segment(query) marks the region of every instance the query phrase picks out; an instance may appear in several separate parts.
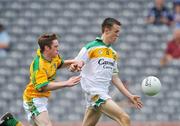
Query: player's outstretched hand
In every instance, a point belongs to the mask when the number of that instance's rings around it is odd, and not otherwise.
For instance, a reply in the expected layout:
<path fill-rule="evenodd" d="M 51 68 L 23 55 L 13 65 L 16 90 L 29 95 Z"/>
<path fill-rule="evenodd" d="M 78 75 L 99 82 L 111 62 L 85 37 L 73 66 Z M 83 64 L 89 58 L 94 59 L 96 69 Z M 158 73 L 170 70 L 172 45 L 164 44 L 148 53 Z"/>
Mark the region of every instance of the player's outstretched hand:
<path fill-rule="evenodd" d="M 78 84 L 80 82 L 81 76 L 74 76 L 70 78 L 67 80 L 66 88 L 67 87 L 71 87 Z"/>
<path fill-rule="evenodd" d="M 133 104 L 137 109 L 141 109 L 143 106 L 143 104 L 139 96 L 135 95 L 132 95 L 130 98 L 130 99 Z"/>

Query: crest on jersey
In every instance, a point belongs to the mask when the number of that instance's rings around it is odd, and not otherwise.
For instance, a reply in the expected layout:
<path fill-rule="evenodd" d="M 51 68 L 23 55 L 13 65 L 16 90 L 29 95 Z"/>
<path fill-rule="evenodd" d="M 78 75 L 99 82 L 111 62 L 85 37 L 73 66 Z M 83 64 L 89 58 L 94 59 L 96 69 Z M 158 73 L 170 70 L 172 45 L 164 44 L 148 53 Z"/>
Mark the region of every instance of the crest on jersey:
<path fill-rule="evenodd" d="M 103 54 L 103 51 L 102 50 L 98 50 L 98 54 L 101 54 L 99 55 Z"/>

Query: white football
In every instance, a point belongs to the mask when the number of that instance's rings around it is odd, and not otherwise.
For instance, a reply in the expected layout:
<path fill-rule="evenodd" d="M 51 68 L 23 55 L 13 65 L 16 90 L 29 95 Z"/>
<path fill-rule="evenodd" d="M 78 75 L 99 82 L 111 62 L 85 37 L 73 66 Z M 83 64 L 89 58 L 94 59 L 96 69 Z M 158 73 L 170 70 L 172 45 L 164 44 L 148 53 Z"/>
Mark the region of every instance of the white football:
<path fill-rule="evenodd" d="M 159 79 L 157 77 L 153 76 L 149 76 L 145 78 L 142 82 L 141 87 L 142 85 L 142 90 L 145 94 L 149 96 L 153 96 L 159 93 L 161 89 L 161 83 Z"/>

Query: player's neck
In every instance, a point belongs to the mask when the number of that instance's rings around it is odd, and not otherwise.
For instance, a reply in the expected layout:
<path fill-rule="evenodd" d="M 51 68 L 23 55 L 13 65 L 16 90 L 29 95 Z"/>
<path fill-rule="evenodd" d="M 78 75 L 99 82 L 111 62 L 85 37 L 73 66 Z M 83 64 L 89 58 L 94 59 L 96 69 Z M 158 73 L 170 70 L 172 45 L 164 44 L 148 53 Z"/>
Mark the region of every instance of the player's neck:
<path fill-rule="evenodd" d="M 43 54 L 42 54 L 44 58 L 48 61 L 51 61 L 52 59 L 48 54 L 44 52 Z"/>
<path fill-rule="evenodd" d="M 105 43 L 106 45 L 110 45 L 110 43 L 108 39 L 105 35 L 102 35 L 101 38 L 104 44 Z"/>

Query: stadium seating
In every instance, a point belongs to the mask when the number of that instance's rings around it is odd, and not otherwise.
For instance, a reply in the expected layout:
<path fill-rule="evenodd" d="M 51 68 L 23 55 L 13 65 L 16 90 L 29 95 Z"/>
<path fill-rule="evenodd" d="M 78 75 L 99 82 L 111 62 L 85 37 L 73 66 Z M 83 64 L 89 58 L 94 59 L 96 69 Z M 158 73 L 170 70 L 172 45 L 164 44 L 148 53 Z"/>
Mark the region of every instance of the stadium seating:
<path fill-rule="evenodd" d="M 119 65 L 120 73 L 120 77 L 128 82 L 129 90 L 141 96 L 144 103 L 144 107 L 141 112 L 133 109 L 127 109 L 127 111 L 131 116 L 134 121 L 169 121 L 180 120 L 180 91 L 179 93 L 180 85 L 179 86 L 180 81 L 179 77 L 180 73 L 180 63 L 176 61 L 161 69 L 160 68 L 159 60 L 162 56 L 167 42 L 171 37 L 172 30 L 171 27 L 161 26 L 163 27 L 151 26 L 147 26 L 144 21 L 148 9 L 153 3 L 152 1 L 140 0 L 112 0 L 110 3 L 109 0 L 94 0 L 90 1 L 78 0 L 55 0 L 51 1 L 47 0 L 0 0 L 0 22 L 4 23 L 11 36 L 11 48 L 8 57 L 5 59 L 0 59 L 0 115 L 7 111 L 13 112 L 20 120 L 25 120 L 25 115 L 22 106 L 22 94 L 25 87 L 29 80 L 29 66 L 34 56 L 37 46 L 36 38 L 41 34 L 48 32 L 54 32 L 61 36 L 60 41 L 60 51 L 64 58 L 65 59 L 75 57 L 82 46 L 93 39 L 101 33 L 100 25 L 103 19 L 107 17 L 113 17 L 118 19 L 123 23 L 120 39 L 114 46 L 114 47 L 120 55 L 120 61 Z M 79 85 L 68 89 L 63 89 L 53 93 L 49 103 L 49 112 L 53 120 L 58 121 L 77 121 L 82 120 L 85 108 L 84 96 Z M 159 77 L 162 83 L 162 91 L 158 96 L 152 97 L 145 96 L 141 91 L 140 83 L 144 77 L 150 75 L 154 75 Z M 57 79 L 64 80 L 74 74 L 66 70 L 61 70 L 58 72 Z M 124 98 L 116 91 L 117 96 L 112 98 L 118 101 Z M 106 121 L 109 119 L 104 116 L 102 120 Z M 168 2 L 168 6 L 171 7 L 170 0 Z"/>

